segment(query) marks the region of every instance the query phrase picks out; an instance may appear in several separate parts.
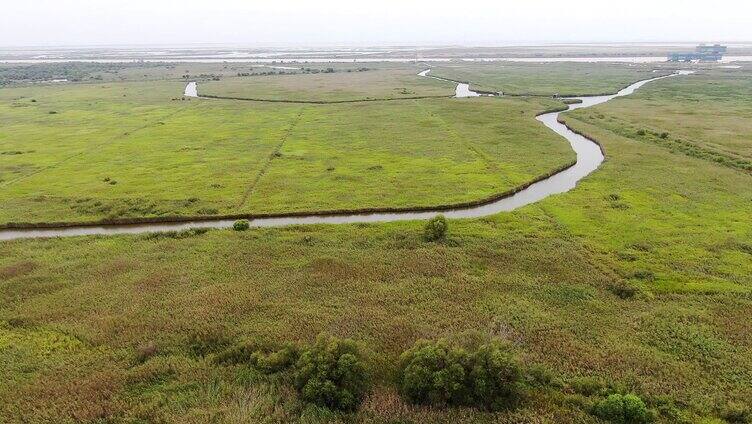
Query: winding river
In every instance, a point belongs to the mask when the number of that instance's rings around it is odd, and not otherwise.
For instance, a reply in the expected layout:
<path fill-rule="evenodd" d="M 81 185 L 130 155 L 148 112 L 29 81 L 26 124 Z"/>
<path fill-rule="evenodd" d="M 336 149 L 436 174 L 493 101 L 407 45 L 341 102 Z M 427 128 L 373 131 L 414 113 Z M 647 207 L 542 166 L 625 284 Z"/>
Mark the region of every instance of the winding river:
<path fill-rule="evenodd" d="M 274 227 L 294 225 L 364 223 L 429 219 L 441 213 L 450 218 L 476 218 L 513 210 L 539 201 L 549 196 L 572 190 L 580 180 L 598 168 L 605 158 L 598 144 L 572 131 L 558 120 L 561 111 L 539 115 L 537 119 L 553 131 L 567 139 L 577 155 L 577 160 L 574 165 L 528 186 L 511 195 L 476 206 L 462 207 L 449 210 L 439 210 L 415 212 L 408 211 L 380 213 L 335 213 L 323 215 L 264 217 L 250 219 L 250 225 L 254 227 Z M 70 236 L 128 234 L 165 231 L 178 231 L 196 228 L 230 228 L 236 219 L 210 219 L 176 222 L 112 225 L 70 226 L 55 228 L 21 229 L 8 229 L 0 230 L 0 240 L 24 238 L 60 237 Z M 692 71 L 680 71 L 674 74 L 648 79 L 637 82 L 612 95 L 568 98 L 580 102 L 569 105 L 567 111 L 601 104 L 618 97 L 629 95 L 644 85 L 650 82 L 679 75 L 687 75 Z M 459 83 L 463 88 L 457 87 L 457 97 L 476 97 L 481 94 L 472 92 L 467 84 Z M 190 82 L 185 89 L 185 96 L 198 97 L 196 82 Z M 428 75 L 430 70 L 420 72 L 419 76 L 442 79 Z"/>

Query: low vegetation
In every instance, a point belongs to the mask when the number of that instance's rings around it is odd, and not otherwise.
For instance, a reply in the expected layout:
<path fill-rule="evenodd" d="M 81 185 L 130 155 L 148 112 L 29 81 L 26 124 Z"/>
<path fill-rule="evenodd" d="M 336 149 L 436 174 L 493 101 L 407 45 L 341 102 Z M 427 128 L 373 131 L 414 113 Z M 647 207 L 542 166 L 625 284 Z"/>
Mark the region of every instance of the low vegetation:
<path fill-rule="evenodd" d="M 353 411 L 361 404 L 370 387 L 370 377 L 357 346 L 352 340 L 341 340 L 325 335 L 320 335 L 311 347 L 302 351 L 295 365 L 294 377 L 295 385 L 299 392 L 302 400 L 321 406 L 343 411 Z"/>
<path fill-rule="evenodd" d="M 633 394 L 611 394 L 606 398 L 597 403 L 594 408 L 594 414 L 599 417 L 611 423 L 618 424 L 643 424 L 653 421 L 653 420 L 644 402 L 637 396 Z"/>
<path fill-rule="evenodd" d="M 424 236 L 427 241 L 438 241 L 444 239 L 448 230 L 448 223 L 444 215 L 441 214 L 429 220 L 424 227 Z"/>
<path fill-rule="evenodd" d="M 135 235 L 17 240 L 0 244 L 0 422 L 441 422 L 445 423 L 592 422 L 722 423 L 749 422 L 752 389 L 752 321 L 743 318 L 752 315 L 752 176 L 744 169 L 661 144 L 661 140 L 683 139 L 687 98 L 703 96 L 705 128 L 695 127 L 692 142 L 743 156 L 748 143 L 743 138 L 719 137 L 711 115 L 746 128 L 729 110 L 744 116 L 749 100 L 733 94 L 745 84 L 730 76 L 706 74 L 707 88 L 676 78 L 645 86 L 648 98 L 630 98 L 563 115 L 568 124 L 602 142 L 608 160 L 574 190 L 512 212 L 479 219 L 453 220 L 445 242 L 428 242 L 424 222 L 258 228 L 247 231 L 198 230 Z M 36 164 L 52 168 L 22 172 L 52 173 L 36 185 L 72 195 L 72 183 L 54 178 L 54 161 L 13 162 L 42 147 L 35 145 L 4 147 L 3 167 Z M 262 160 L 278 152 L 263 175 L 309 175 L 300 167 L 304 141 L 279 146 L 276 138 Z M 475 103 L 488 108 L 536 103 L 494 103 L 498 98 L 447 103 L 458 110 L 457 128 L 494 128 L 494 119 L 476 114 Z M 93 172 L 87 189 L 96 194 L 130 185 L 123 169 Z M 29 137 L 37 115 L 14 115 L 14 137 Z M 263 179 L 247 201 L 281 205 Z M 28 204 L 57 216 L 56 202 L 45 195 Z M 444 100 L 422 103 L 427 117 L 443 116 Z M 233 187 L 230 178 L 216 178 L 217 190 L 246 188 L 245 182 Z M 25 213 L 23 208 L 3 197 L 3 213 Z M 60 144 L 74 140 L 74 131 L 60 123 Z M 158 209 L 163 202 L 128 203 L 138 211 Z M 331 127 L 317 135 L 305 131 L 312 143 L 337 134 Z M 656 97 L 666 84 L 676 84 L 675 98 Z M 185 205 L 210 208 L 197 196 L 186 194 Z M 230 150 L 232 133 L 212 140 Z M 643 109 L 663 120 L 659 126 L 644 118 Z M 445 198 L 455 187 L 444 182 L 438 192 Z M 77 206 L 83 208 L 109 199 L 103 195 Z M 59 115 L 44 115 L 44 121 L 73 113 L 57 107 Z M 226 126 L 245 114 L 233 115 L 227 109 Z M 240 142 L 231 155 L 246 159 Z M 39 105 L 52 99 L 29 92 Z M 8 143 L 8 125 L 2 125 L 3 143 Z M 476 133 L 472 148 L 485 146 Z M 333 173 L 341 164 L 318 167 Z M 306 185 L 312 193 L 329 186 Z M 508 138 L 519 142 L 518 127 Z M 176 174 L 181 166 L 165 161 Z M 293 178 L 274 178 L 287 186 Z M 84 108 L 75 114 L 95 116 Z M 488 132 L 504 134 L 506 126 Z M 626 111 L 617 117 L 612 106 Z M 142 142 L 131 151 L 146 150 Z"/>
<path fill-rule="evenodd" d="M 432 69 L 432 75 L 471 83 L 471 87 L 478 90 L 494 92 L 502 92 L 507 95 L 532 95 L 549 96 L 558 95 L 563 96 L 608 94 L 617 92 L 622 88 L 636 81 L 670 73 L 670 69 L 664 70 L 663 64 L 634 64 L 630 66 L 612 63 L 584 63 L 569 62 L 547 63 L 519 63 L 503 62 L 489 62 L 440 64 Z"/>
<path fill-rule="evenodd" d="M 143 81 L 137 82 L 20 87 L 0 90 L 0 192 L 0 225 L 10 223 L 70 222 L 280 212 L 346 210 L 390 207 L 401 208 L 473 201 L 504 192 L 572 161 L 575 156 L 567 144 L 533 119 L 534 115 L 559 103 L 541 99 L 483 99 L 476 101 L 449 99 L 415 100 L 347 105 L 304 105 L 213 100 L 171 100 L 183 92 L 183 81 Z"/>
<path fill-rule="evenodd" d="M 250 227 L 250 222 L 247 220 L 238 220 L 233 223 L 233 224 L 232 228 L 236 231 L 245 231 L 249 229 Z"/>
<path fill-rule="evenodd" d="M 514 356 L 507 348 L 495 343 L 486 343 L 469 350 L 462 347 L 454 346 L 447 340 L 439 340 L 438 342 L 420 341 L 412 348 L 401 355 L 398 376 L 399 391 L 409 402 L 422 405 L 445 406 L 473 406 L 492 411 L 511 408 L 517 404 L 522 392 L 522 371 Z"/>
<path fill-rule="evenodd" d="M 593 110 L 582 110 L 571 114 L 575 118 L 640 142 L 654 144 L 670 151 L 717 163 L 717 164 L 752 174 L 752 146 L 749 142 L 752 137 L 752 106 L 748 100 L 752 92 L 752 74 L 742 70 L 731 72 L 715 69 L 680 78 L 674 78 L 644 88 L 628 98 L 622 98 L 599 107 L 597 113 Z"/>
<path fill-rule="evenodd" d="M 207 82 L 200 85 L 201 94 L 227 97 L 285 101 L 342 101 L 423 97 L 427 96 L 448 97 L 454 95 L 455 89 L 453 84 L 433 79 L 417 77 L 417 73 L 424 69 L 410 65 L 381 69 L 377 68 L 364 72 L 345 72 L 350 69 L 338 72 L 333 68 L 320 73 L 277 75 L 264 77 L 256 76 L 247 76 L 231 78 L 225 78 L 218 82 Z M 287 72 L 305 72 L 304 70 Z"/>

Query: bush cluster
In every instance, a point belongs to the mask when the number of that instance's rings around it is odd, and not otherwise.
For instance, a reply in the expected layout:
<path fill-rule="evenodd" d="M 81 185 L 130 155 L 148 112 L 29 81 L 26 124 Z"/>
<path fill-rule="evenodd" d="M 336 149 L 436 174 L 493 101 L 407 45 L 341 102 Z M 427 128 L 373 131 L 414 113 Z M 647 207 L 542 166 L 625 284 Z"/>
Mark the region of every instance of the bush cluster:
<path fill-rule="evenodd" d="M 250 224 L 248 220 L 238 220 L 233 223 L 233 230 L 238 231 L 245 231 L 249 229 L 250 228 Z"/>
<path fill-rule="evenodd" d="M 303 401 L 334 410 L 353 411 L 360 405 L 371 386 L 371 377 L 367 369 L 366 363 L 356 343 L 349 339 L 340 339 L 322 333 L 313 345 L 301 349 L 289 343 L 278 350 L 272 350 L 253 343 L 234 346 L 218 354 L 214 359 L 217 363 L 247 364 L 266 374 L 290 371 L 294 385 Z"/>
<path fill-rule="evenodd" d="M 453 345 L 445 339 L 436 342 L 420 341 L 411 349 L 401 355 L 398 373 L 398 387 L 401 395 L 407 400 L 416 404 L 440 406 L 474 406 L 492 410 L 497 410 L 514 406 L 518 401 L 521 394 L 523 375 L 520 366 L 510 351 L 499 343 L 482 344 L 472 351 Z"/>
<path fill-rule="evenodd" d="M 405 401 L 413 404 L 440 407 L 474 407 L 492 412 L 516 407 L 523 398 L 525 391 L 536 387 L 563 388 L 566 384 L 546 368 L 533 366 L 524 370 L 509 346 L 499 341 L 480 338 L 463 344 L 444 339 L 433 341 L 421 340 L 399 357 L 396 378 L 398 392 Z M 312 345 L 301 347 L 290 343 L 273 349 L 268 343 L 258 342 L 240 343 L 218 351 L 221 346 L 226 346 L 226 339 L 212 330 L 193 334 L 189 339 L 191 350 L 198 355 L 217 352 L 213 357 L 215 363 L 248 365 L 265 374 L 275 374 L 293 385 L 302 401 L 335 411 L 353 412 L 360 406 L 372 385 L 372 377 L 363 353 L 354 341 L 321 334 Z M 590 412 L 601 420 L 617 424 L 639 424 L 653 422 L 658 414 L 655 409 L 649 409 L 639 396 L 632 394 L 620 394 L 623 389 L 609 387 L 601 381 L 588 376 L 570 381 L 570 387 L 574 392 L 587 397 L 598 396 L 601 400 L 590 406 Z M 737 408 L 728 411 L 724 416 L 747 419 L 749 410 Z M 614 393 L 602 399 L 606 393 Z"/>
<path fill-rule="evenodd" d="M 745 405 L 737 403 L 729 403 L 721 412 L 721 417 L 729 423 L 734 423 L 743 424 L 752 423 L 752 405 Z"/>
<path fill-rule="evenodd" d="M 370 377 L 363 359 L 355 342 L 348 339 L 342 340 L 326 335 L 320 335 L 312 346 L 302 352 L 295 365 L 295 385 L 304 401 L 338 410 L 349 411 L 354 410 L 360 405 L 370 386 Z"/>
<path fill-rule="evenodd" d="M 642 399 L 636 395 L 632 394 L 612 394 L 605 398 L 594 406 L 593 414 L 600 418 L 615 424 L 639 424 L 651 422 L 653 420 L 650 413 Z"/>
<path fill-rule="evenodd" d="M 446 218 L 442 215 L 438 215 L 428 221 L 424 229 L 424 236 L 427 241 L 436 241 L 444 239 L 446 235 L 448 228 L 448 224 Z"/>

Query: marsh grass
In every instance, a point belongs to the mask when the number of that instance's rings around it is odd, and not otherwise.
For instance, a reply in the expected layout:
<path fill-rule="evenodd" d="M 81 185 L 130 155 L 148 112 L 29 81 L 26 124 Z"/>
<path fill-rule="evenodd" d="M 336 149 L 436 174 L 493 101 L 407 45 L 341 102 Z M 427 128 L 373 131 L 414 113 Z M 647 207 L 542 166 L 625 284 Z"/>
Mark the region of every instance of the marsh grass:
<path fill-rule="evenodd" d="M 688 114 L 685 103 L 697 94 L 686 86 L 653 100 L 625 99 L 566 116 L 567 123 L 602 142 L 608 160 L 572 191 L 511 213 L 472 220 L 452 220 L 451 243 L 425 243 L 422 222 L 254 229 L 244 233 L 223 229 L 189 237 L 128 235 L 0 242 L 0 422 L 127 421 L 140 422 L 436 422 L 441 423 L 594 422 L 593 407 L 612 394 L 636 393 L 666 423 L 748 419 L 752 387 L 752 285 L 752 209 L 752 176 L 741 170 L 634 137 L 638 127 L 670 132 L 668 139 L 681 136 L 683 121 L 667 111 L 674 108 Z M 420 339 L 434 340 L 466 332 L 480 332 L 512 343 L 526 368 L 542 368 L 526 378 L 533 388 L 516 410 L 492 413 L 472 408 L 441 408 L 407 405 L 392 385 L 398 356 Z M 292 343 L 308 344 L 320 331 L 359 341 L 373 353 L 375 386 L 356 413 L 342 414 L 303 404 L 288 380 L 267 375 L 236 361 L 215 361 L 226 350 L 253 339 L 276 346 Z M 713 86 L 712 98 L 731 98 L 739 111 L 749 106 L 731 82 Z M 745 123 L 711 100 L 704 112 L 744 128 Z M 724 149 L 743 155 L 748 146 L 744 139 L 727 138 Z M 718 135 L 713 124 L 695 136 L 709 145 Z M 140 347 L 152 342 L 159 350 L 137 364 Z M 624 121 L 609 120 L 612 105 L 628 111 Z M 670 84 L 683 87 L 678 78 L 644 87 L 656 91 Z M 667 122 L 655 126 L 645 121 L 644 111 Z M 124 182 L 120 173 L 95 173 L 98 188 L 105 174 Z M 632 295 L 619 296 L 621 286 L 631 287 Z M 614 202 L 629 204 L 628 210 L 611 207 Z M 650 111 L 660 99 L 663 112 Z"/>
<path fill-rule="evenodd" d="M 533 120 L 534 114 L 561 104 L 547 99 L 484 99 L 475 103 L 453 99 L 416 100 L 348 105 L 297 105 L 223 101 L 173 102 L 170 97 L 184 88 L 181 81 L 133 81 L 124 82 L 7 88 L 0 91 L 0 100 L 32 96 L 40 101 L 19 109 L 0 101 L 0 151 L 29 153 L 4 155 L 0 169 L 0 224 L 113 220 L 146 217 L 152 218 L 396 207 L 434 206 L 472 201 L 502 193 L 571 162 L 574 156 L 567 143 Z M 43 105 L 58 109 L 64 117 L 44 114 Z"/>

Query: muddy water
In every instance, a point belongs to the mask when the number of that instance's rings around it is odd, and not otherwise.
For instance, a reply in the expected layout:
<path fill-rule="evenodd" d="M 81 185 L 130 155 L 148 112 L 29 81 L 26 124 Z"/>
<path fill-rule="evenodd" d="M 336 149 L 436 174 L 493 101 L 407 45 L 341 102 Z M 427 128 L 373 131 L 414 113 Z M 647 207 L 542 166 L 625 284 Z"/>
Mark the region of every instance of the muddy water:
<path fill-rule="evenodd" d="M 190 82 L 185 86 L 184 96 L 189 97 L 198 97 L 197 82 Z"/>
<path fill-rule="evenodd" d="M 363 223 L 428 219 L 442 213 L 449 218 L 470 218 L 481 217 L 512 210 L 537 202 L 549 196 L 569 191 L 583 178 L 598 168 L 604 159 L 603 153 L 597 144 L 575 133 L 562 124 L 558 122 L 559 112 L 541 115 L 537 119 L 556 133 L 567 139 L 577 155 L 577 161 L 575 165 L 529 186 L 513 195 L 483 205 L 443 211 L 354 214 L 339 214 L 327 216 L 313 216 L 262 218 L 250 220 L 251 226 L 258 227 L 275 227 L 293 225 Z M 164 231 L 177 231 L 195 228 L 227 228 L 232 226 L 234 220 L 198 220 L 180 223 L 138 224 L 126 225 L 88 226 L 42 229 L 0 230 L 0 241 L 21 238 L 60 237 L 87 235 L 129 234 Z M 606 96 L 580 97 L 581 103 L 570 105 L 568 110 L 584 108 L 607 102 L 617 97 L 629 95 L 647 83 L 676 75 L 685 75 L 689 73 L 685 71 L 673 75 L 654 78 L 635 83 L 613 95 Z M 428 70 L 418 74 L 428 78 Z M 189 83 L 185 95 L 191 87 Z M 196 91 L 194 84 L 192 93 Z"/>
<path fill-rule="evenodd" d="M 418 76 L 430 78 L 438 80 L 457 84 L 455 92 L 455 97 L 460 98 L 475 97 L 479 97 L 482 95 L 469 89 L 469 84 L 461 82 L 434 76 L 428 75 L 432 69 L 428 69 L 418 73 Z"/>

